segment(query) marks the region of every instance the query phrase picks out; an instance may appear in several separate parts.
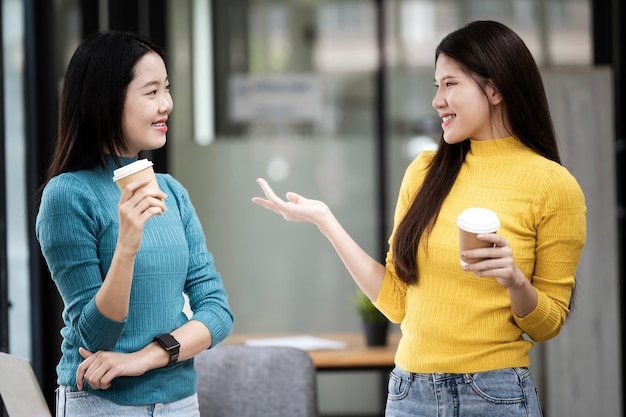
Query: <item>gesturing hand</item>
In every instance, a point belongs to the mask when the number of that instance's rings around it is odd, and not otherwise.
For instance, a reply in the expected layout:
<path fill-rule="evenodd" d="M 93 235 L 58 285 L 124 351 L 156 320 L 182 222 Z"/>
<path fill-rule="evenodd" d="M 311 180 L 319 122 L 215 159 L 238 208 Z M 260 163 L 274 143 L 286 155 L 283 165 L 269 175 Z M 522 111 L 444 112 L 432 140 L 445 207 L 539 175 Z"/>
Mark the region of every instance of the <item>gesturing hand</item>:
<path fill-rule="evenodd" d="M 252 198 L 252 202 L 280 214 L 287 221 L 315 223 L 318 227 L 325 215 L 329 213 L 329 209 L 327 205 L 321 201 L 308 199 L 294 192 L 288 192 L 286 195 L 287 201 L 284 201 L 277 196 L 267 182 L 263 179 L 259 178 L 257 181 L 267 198 L 257 197 Z"/>

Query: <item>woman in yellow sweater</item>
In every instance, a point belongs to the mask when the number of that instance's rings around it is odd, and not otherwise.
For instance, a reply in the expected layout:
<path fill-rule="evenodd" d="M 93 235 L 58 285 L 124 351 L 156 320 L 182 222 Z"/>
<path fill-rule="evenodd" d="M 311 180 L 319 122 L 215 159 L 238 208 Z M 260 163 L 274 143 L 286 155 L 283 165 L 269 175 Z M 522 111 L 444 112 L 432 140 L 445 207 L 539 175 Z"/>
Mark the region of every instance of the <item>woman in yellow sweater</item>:
<path fill-rule="evenodd" d="M 370 257 L 349 236 L 324 203 L 289 192 L 286 201 L 278 198 L 264 179 L 258 180 L 266 198 L 256 197 L 252 201 L 281 215 L 287 220 L 314 223 L 331 242 L 357 284 L 391 321 L 401 323 L 402 336 L 396 356 L 396 367 L 390 376 L 386 416 L 460 416 L 464 417 L 515 416 L 542 416 L 537 393 L 529 372 L 529 353 L 534 341 L 545 341 L 557 335 L 566 320 L 575 283 L 575 274 L 586 235 L 584 195 L 576 181 L 561 164 L 541 76 L 533 58 L 523 41 L 506 26 L 489 20 L 470 23 L 445 37 L 436 49 L 435 81 L 436 93 L 432 103 L 441 118 L 443 134 L 437 151 L 422 153 L 408 166 L 400 189 L 385 266 Z M 501 226 L 497 233 L 478 235 L 492 247 L 463 251 L 460 259 L 482 258 L 486 260 L 460 266 L 457 216 L 469 207 L 485 207 L 497 213 Z"/>

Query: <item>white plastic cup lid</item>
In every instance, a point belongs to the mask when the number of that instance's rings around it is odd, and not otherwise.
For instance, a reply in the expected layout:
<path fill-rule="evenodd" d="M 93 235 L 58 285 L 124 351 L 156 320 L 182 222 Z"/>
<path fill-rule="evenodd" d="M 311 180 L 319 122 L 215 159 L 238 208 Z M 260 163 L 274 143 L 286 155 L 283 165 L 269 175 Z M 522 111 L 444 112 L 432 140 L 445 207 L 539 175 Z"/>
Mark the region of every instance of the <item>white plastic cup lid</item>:
<path fill-rule="evenodd" d="M 471 233 L 492 233 L 497 231 L 500 227 L 500 221 L 496 213 L 488 209 L 475 207 L 464 210 L 457 218 L 457 226 L 462 229 Z"/>
<path fill-rule="evenodd" d="M 154 166 L 151 160 L 145 159 L 141 159 L 122 167 L 115 170 L 114 171 L 113 181 L 117 181 L 123 178 L 140 171 L 149 167 Z"/>

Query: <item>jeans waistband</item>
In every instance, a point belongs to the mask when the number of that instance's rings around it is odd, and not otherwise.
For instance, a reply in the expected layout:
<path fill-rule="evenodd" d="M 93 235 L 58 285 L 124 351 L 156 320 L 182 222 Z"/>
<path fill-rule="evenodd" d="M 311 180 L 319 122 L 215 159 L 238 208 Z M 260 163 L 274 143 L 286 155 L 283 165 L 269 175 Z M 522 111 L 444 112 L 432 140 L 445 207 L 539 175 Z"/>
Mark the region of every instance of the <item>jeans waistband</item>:
<path fill-rule="evenodd" d="M 466 380 L 468 376 L 478 373 L 489 372 L 493 371 L 487 371 L 463 373 L 418 373 L 406 371 L 398 367 L 393 372 L 398 372 L 403 374 L 409 380 L 421 379 L 436 382 L 462 378 Z M 512 368 L 521 376 L 525 376 L 525 374 L 529 373 L 528 368 Z"/>

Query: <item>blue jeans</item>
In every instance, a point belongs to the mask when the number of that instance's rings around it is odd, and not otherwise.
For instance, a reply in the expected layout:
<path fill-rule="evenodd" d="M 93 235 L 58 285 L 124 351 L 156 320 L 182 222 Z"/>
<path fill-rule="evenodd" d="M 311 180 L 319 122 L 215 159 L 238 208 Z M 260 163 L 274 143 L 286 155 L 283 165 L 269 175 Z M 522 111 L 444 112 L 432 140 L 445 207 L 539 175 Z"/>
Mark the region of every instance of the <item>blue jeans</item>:
<path fill-rule="evenodd" d="M 409 373 L 397 367 L 391 373 L 388 385 L 388 395 L 385 416 L 391 417 L 541 417 L 542 413 L 536 388 L 527 368 L 510 368 L 485 372 L 466 374 L 451 374 L 445 373 L 425 374 Z"/>
<path fill-rule="evenodd" d="M 120 417 L 150 417 L 154 416 L 165 417 L 200 417 L 197 395 L 193 395 L 174 402 L 138 406 L 117 404 L 111 401 L 86 392 L 77 390 L 75 387 L 61 386 L 57 389 L 56 398 L 56 417 L 109 417 L 113 416 Z"/>

